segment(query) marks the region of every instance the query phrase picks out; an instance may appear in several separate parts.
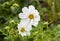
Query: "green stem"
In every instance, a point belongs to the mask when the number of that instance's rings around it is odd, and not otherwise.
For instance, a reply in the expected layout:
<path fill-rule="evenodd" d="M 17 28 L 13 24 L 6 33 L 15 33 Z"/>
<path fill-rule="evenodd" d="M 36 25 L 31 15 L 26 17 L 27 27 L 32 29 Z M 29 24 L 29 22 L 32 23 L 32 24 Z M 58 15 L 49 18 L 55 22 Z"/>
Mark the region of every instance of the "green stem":
<path fill-rule="evenodd" d="M 55 13 L 55 0 L 52 0 L 52 8 L 51 6 L 52 13 L 53 17 L 52 15 L 54 21 Z"/>

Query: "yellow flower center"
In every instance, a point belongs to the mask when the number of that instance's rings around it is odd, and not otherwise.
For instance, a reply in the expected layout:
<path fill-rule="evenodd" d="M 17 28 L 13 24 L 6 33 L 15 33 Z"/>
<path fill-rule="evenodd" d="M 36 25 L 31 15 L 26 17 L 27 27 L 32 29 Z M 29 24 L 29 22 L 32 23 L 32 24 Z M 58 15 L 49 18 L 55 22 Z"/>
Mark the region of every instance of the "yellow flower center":
<path fill-rule="evenodd" d="M 34 19 L 34 15 L 32 14 L 31 13 L 28 17 L 30 18 L 28 19 Z"/>
<path fill-rule="evenodd" d="M 20 31 L 23 32 L 25 32 L 25 29 L 22 27 Z"/>

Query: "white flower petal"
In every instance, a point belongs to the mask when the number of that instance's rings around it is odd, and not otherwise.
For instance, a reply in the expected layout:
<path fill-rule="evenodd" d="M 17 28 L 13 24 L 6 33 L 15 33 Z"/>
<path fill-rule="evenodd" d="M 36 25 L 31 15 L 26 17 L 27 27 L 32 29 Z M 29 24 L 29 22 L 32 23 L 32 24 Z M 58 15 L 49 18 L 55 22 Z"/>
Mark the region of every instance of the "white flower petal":
<path fill-rule="evenodd" d="M 29 7 L 29 13 L 33 13 L 35 9 L 35 7 L 31 5 Z"/>
<path fill-rule="evenodd" d="M 28 9 L 29 8 L 26 7 L 22 8 L 23 13 L 25 13 L 25 15 L 28 11 Z"/>
<path fill-rule="evenodd" d="M 36 15 L 34 19 L 34 21 L 40 21 L 40 16 L 38 15 Z"/>
<path fill-rule="evenodd" d="M 31 9 L 35 10 L 35 7 L 32 5 L 29 6 L 30 11 Z"/>
<path fill-rule="evenodd" d="M 29 24 L 27 24 L 26 30 L 28 31 L 32 30 L 32 26 L 29 22 Z"/>
<path fill-rule="evenodd" d="M 39 15 L 39 13 L 36 9 L 34 12 L 35 15 Z"/>
<path fill-rule="evenodd" d="M 23 13 L 20 13 L 19 16 L 19 18 L 23 19 L 28 17 L 27 16 L 27 15 Z"/>
<path fill-rule="evenodd" d="M 34 21 L 33 23 L 33 27 L 34 25 L 35 27 L 38 25 L 38 21 Z"/>
<path fill-rule="evenodd" d="M 20 24 L 24 26 L 26 26 L 28 22 L 28 20 L 26 18 L 25 20 L 21 20 Z"/>
<path fill-rule="evenodd" d="M 32 20 L 34 19 L 30 20 L 30 24 L 32 25 L 34 20 Z"/>
<path fill-rule="evenodd" d="M 22 37 L 26 36 L 26 32 L 22 33 L 21 32 Z"/>
<path fill-rule="evenodd" d="M 30 32 L 31 31 L 27 32 L 27 35 L 30 36 Z"/>

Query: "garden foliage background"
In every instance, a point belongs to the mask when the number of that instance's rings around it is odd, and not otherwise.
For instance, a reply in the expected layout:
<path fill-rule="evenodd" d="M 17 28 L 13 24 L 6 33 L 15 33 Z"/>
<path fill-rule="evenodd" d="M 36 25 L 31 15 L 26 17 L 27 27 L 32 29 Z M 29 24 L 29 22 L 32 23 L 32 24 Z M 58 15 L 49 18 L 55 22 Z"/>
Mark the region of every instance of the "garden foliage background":
<path fill-rule="evenodd" d="M 60 0 L 0 0 L 0 41 L 60 41 Z M 20 21 L 20 17 L 19 19 L 18 15 L 21 11 L 22 13 L 22 8 L 26 6 L 28 7 L 30 5 L 34 5 L 37 10 L 39 11 L 41 19 L 39 22 L 38 26 L 37 26 L 35 29 L 33 25 L 33 29 L 31 31 L 31 35 L 29 36 L 21 37 L 21 35 L 19 35 L 17 27 L 17 25 Z"/>

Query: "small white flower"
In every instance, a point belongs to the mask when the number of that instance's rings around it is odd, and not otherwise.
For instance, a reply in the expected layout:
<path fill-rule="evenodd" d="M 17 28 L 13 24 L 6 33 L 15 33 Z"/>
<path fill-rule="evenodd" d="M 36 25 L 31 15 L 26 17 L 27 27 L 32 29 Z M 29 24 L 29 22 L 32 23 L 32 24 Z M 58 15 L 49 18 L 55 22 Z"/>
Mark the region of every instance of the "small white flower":
<path fill-rule="evenodd" d="M 20 13 L 19 16 L 22 20 L 28 20 L 31 24 L 32 25 L 37 26 L 38 22 L 40 19 L 39 13 L 35 8 L 34 6 L 30 5 L 27 9 L 27 7 L 22 8 L 23 13 Z"/>
<path fill-rule="evenodd" d="M 23 20 L 21 20 L 21 21 L 18 25 L 18 30 L 20 35 L 21 33 L 22 38 L 24 36 L 29 36 L 30 35 L 30 31 L 32 28 L 30 24 L 27 24 L 29 23 Z"/>

